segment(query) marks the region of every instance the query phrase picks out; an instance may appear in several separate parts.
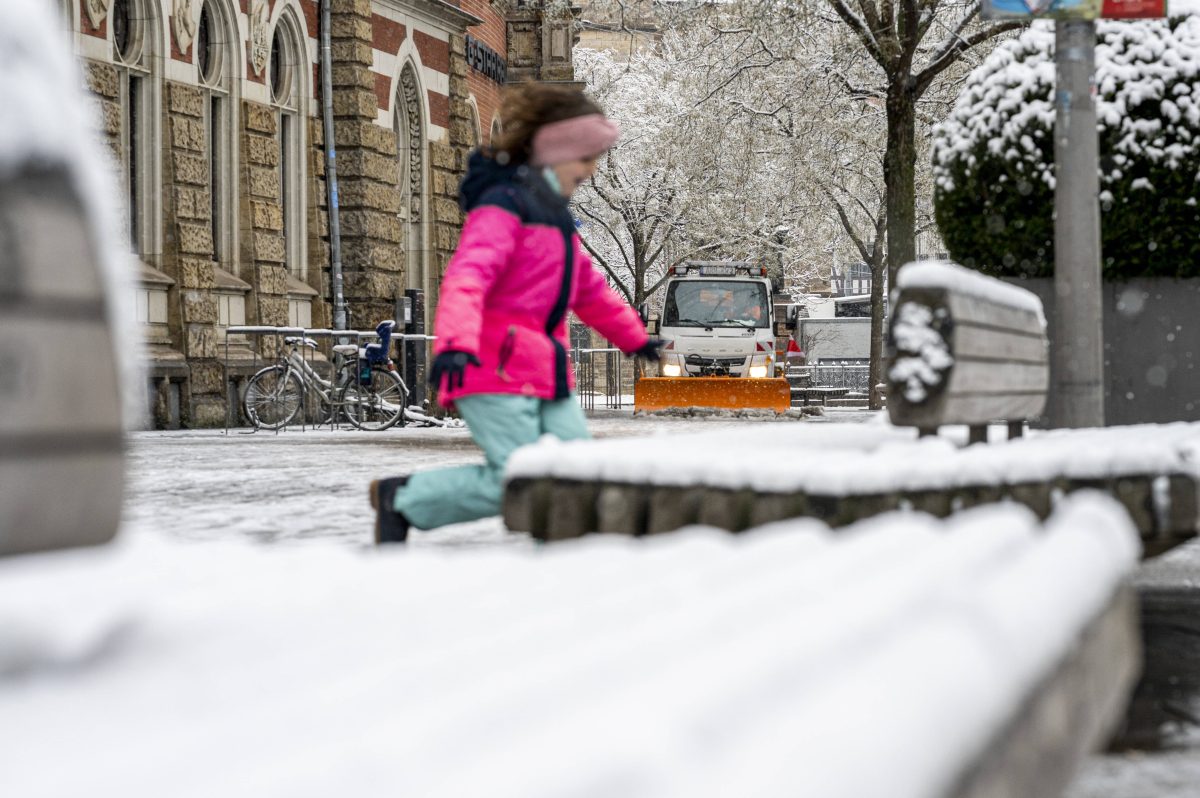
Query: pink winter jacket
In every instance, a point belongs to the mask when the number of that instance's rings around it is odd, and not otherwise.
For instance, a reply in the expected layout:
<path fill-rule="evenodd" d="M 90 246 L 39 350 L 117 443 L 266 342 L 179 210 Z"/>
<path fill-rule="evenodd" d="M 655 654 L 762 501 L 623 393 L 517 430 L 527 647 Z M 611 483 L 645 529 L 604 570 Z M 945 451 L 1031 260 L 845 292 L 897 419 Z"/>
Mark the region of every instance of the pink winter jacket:
<path fill-rule="evenodd" d="M 449 263 L 440 290 L 435 326 L 435 354 L 451 349 L 475 354 L 483 365 L 467 367 L 462 388 L 438 391 L 441 404 L 450 406 L 457 397 L 483 393 L 533 396 L 548 400 L 567 398 L 575 383 L 568 361 L 568 309 L 626 353 L 634 352 L 649 340 L 637 313 L 609 288 L 584 251 L 565 200 L 551 189 L 540 175 L 527 167 L 503 167 L 478 152 L 473 155 L 462 189 L 463 204 L 468 212 L 458 248 Z"/>

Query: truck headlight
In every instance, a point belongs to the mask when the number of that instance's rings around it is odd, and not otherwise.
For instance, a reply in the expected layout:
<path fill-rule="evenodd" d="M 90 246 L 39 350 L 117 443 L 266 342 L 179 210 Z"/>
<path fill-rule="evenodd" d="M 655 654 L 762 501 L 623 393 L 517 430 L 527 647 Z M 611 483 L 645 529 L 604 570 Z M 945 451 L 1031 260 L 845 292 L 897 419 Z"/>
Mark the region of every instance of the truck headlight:
<path fill-rule="evenodd" d="M 768 367 L 765 365 L 752 365 L 749 369 L 749 378 L 763 378 L 767 377 Z"/>
<path fill-rule="evenodd" d="M 667 364 L 662 364 L 661 369 L 662 375 L 666 377 L 680 377 L 682 374 L 682 369 L 678 364 L 672 363 Z"/>

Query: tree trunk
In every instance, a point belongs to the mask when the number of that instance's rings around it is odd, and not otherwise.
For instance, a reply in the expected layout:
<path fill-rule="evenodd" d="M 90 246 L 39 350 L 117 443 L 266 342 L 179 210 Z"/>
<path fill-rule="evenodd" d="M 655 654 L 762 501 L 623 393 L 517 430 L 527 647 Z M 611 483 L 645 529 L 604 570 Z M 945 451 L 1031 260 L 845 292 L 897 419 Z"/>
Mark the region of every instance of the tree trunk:
<path fill-rule="evenodd" d="M 883 362 L 884 282 L 887 263 L 877 243 L 870 266 L 872 278 L 871 291 L 871 321 L 870 338 L 868 407 L 872 410 L 879 410 L 882 406 L 882 400 L 877 386 L 883 381 L 882 367 Z"/>
<path fill-rule="evenodd" d="M 887 106 L 887 135 L 884 165 L 884 178 L 886 195 L 888 286 L 894 286 L 896 273 L 901 266 L 915 259 L 915 97 L 911 76 L 899 81 L 894 80 L 888 91 Z"/>

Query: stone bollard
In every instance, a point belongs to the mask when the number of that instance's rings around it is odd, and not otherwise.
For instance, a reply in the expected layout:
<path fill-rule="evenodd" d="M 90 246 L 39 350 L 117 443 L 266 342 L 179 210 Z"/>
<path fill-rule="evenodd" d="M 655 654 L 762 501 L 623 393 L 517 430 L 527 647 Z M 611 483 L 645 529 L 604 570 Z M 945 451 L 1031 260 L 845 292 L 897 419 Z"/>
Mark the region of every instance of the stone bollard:
<path fill-rule="evenodd" d="M 640 535 L 645 533 L 649 488 L 643 486 L 619 484 L 608 484 L 601 487 L 597 500 L 598 528 L 600 532 Z"/>
<path fill-rule="evenodd" d="M 683 488 L 667 486 L 658 486 L 651 489 L 647 509 L 647 534 L 655 534 L 674 531 L 688 525 L 698 523 L 700 505 L 707 488 Z"/>
<path fill-rule="evenodd" d="M 556 480 L 549 485 L 547 519 L 552 518 L 552 523 L 548 522 L 542 527 L 543 531 L 539 538 L 548 541 L 579 537 L 599 529 L 597 507 L 600 490 L 599 483 L 586 483 L 562 480 Z"/>

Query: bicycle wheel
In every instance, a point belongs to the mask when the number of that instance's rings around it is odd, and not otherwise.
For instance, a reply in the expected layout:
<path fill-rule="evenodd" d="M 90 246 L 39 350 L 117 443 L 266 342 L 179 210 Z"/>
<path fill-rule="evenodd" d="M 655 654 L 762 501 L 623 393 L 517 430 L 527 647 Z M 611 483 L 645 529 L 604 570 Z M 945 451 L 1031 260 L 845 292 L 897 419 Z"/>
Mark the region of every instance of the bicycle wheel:
<path fill-rule="evenodd" d="M 339 399 L 348 420 L 356 428 L 375 431 L 387 429 L 398 422 L 403 426 L 403 412 L 407 403 L 408 393 L 405 385 L 396 372 L 380 368 L 372 368 L 370 384 L 364 385 L 356 378 L 352 378 L 342 390 Z"/>
<path fill-rule="evenodd" d="M 303 393 L 300 381 L 296 374 L 278 364 L 260 370 L 248 381 L 243 398 L 243 411 L 247 420 L 256 428 L 278 430 L 291 423 L 300 412 Z"/>

